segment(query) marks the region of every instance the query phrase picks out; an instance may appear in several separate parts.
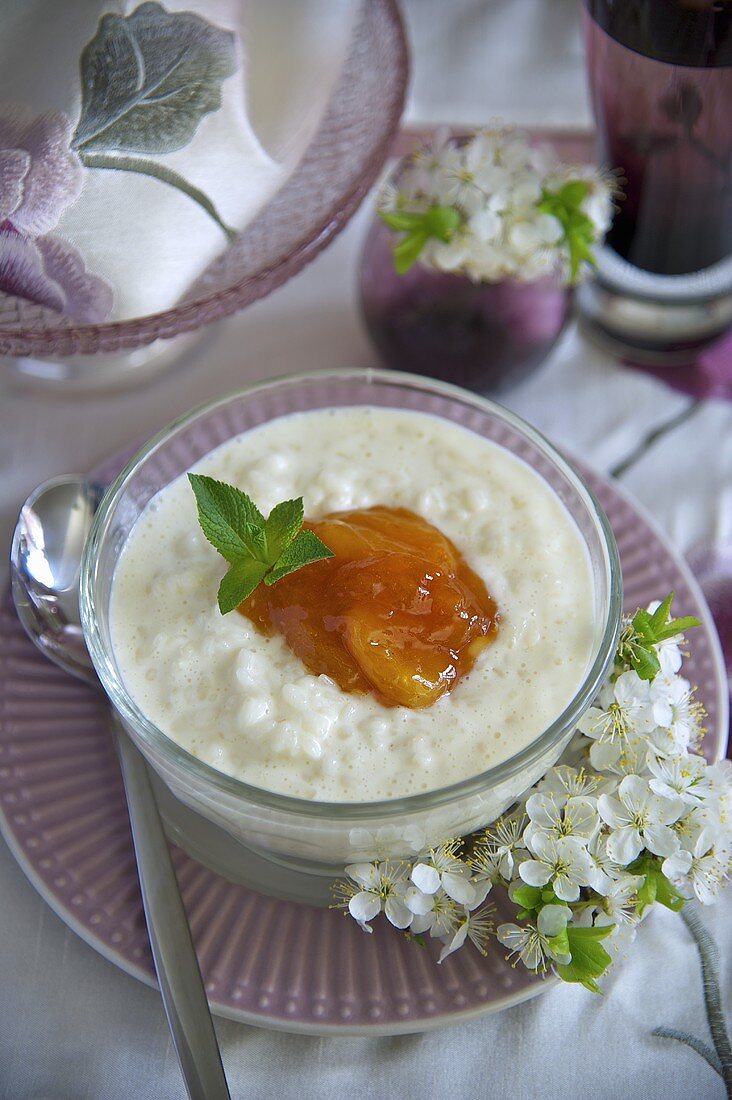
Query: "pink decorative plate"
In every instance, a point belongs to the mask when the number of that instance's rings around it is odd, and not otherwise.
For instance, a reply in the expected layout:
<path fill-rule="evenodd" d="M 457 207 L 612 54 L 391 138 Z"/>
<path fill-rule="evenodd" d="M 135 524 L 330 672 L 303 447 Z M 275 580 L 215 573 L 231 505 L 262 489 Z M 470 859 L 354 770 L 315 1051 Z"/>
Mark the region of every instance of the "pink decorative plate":
<path fill-rule="evenodd" d="M 438 966 L 432 945 L 423 951 L 387 925 L 378 924 L 370 938 L 341 913 L 268 898 L 230 883 L 174 848 L 173 856 L 213 1012 L 248 1023 L 295 1032 L 380 1035 L 422 1031 L 511 1006 L 552 985 L 508 964 L 496 942 L 485 959 L 468 947 Z M 7 597 L 0 611 L 0 828 L 25 874 L 57 914 L 96 950 L 135 977 L 153 986 L 155 980 L 143 917 L 124 796 L 102 698 L 49 664 L 25 637 Z M 692 653 L 685 668 L 709 714 L 705 751 L 711 759 L 724 755 L 727 737 L 727 686 L 716 632 L 707 607 L 687 566 L 634 503 L 598 475 L 587 475 L 609 517 L 619 545 L 628 611 L 674 589 L 677 615 L 697 614 L 704 627 L 694 632 Z M 101 474 L 110 477 L 120 465 L 110 463 Z"/>

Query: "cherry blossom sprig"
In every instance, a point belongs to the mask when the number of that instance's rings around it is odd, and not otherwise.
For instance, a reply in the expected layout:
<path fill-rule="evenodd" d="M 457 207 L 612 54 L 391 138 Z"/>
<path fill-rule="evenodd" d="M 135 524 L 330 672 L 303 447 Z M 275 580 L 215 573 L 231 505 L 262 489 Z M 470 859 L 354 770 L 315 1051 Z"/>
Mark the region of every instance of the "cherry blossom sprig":
<path fill-rule="evenodd" d="M 381 193 L 377 207 L 382 220 L 395 232 L 394 261 L 397 272 L 404 275 L 416 262 L 434 270 L 462 274 L 477 282 L 495 282 L 507 278 L 531 281 L 554 273 L 573 284 L 594 260 L 593 250 L 611 224 L 615 180 L 591 167 L 563 165 L 548 148 L 532 147 L 523 135 L 507 128 L 484 129 L 466 141 L 452 138 L 447 130 L 439 131 L 430 145 L 415 152 Z"/>
<path fill-rule="evenodd" d="M 538 973 L 553 971 L 562 979 L 599 991 L 598 981 L 655 902 L 677 911 L 694 896 L 704 905 L 713 902 L 732 871 L 732 762 L 709 764 L 697 751 L 703 732 L 704 711 L 688 681 L 681 676 L 683 632 L 699 624 L 696 619 L 671 620 L 672 595 L 626 621 L 613 670 L 586 714 L 565 756 L 507 815 L 477 834 L 425 850 L 413 860 L 364 862 L 346 867 L 346 879 L 335 885 L 338 903 L 369 933 L 372 920 L 383 912 L 389 922 L 420 942 L 427 934 L 443 943 L 439 962 L 470 940 L 484 954 L 491 933 L 509 950 L 509 957 Z M 504 886 L 516 909 L 516 920 L 493 927 L 493 907 L 485 901 L 493 886 Z"/>

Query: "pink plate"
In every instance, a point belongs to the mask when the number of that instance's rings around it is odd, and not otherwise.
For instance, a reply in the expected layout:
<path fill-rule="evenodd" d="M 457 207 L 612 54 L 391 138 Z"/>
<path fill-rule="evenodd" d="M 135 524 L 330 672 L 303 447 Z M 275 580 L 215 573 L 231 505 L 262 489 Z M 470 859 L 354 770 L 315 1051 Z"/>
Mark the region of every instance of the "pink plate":
<path fill-rule="evenodd" d="M 495 942 L 485 959 L 468 946 L 438 966 L 433 945 L 421 950 L 389 926 L 379 925 L 370 937 L 340 913 L 267 898 L 220 877 L 175 848 L 173 856 L 213 1012 L 245 1022 L 294 1032 L 380 1035 L 422 1031 L 507 1007 L 531 997 L 551 984 L 505 962 L 503 949 Z M 155 980 L 142 910 L 125 801 L 103 698 L 49 664 L 27 640 L 7 598 L 0 610 L 0 829 L 24 872 L 56 913 L 96 950 L 135 977 L 153 986 Z M 709 714 L 705 751 L 710 758 L 723 757 L 727 738 L 727 686 L 717 637 L 709 612 L 689 569 L 634 503 L 598 475 L 587 475 L 610 519 L 618 544 L 624 573 L 626 609 L 630 610 L 674 589 L 676 614 L 697 614 L 704 626 L 695 632 L 686 670 Z M 118 459 L 99 473 L 108 478 L 120 468 Z"/>

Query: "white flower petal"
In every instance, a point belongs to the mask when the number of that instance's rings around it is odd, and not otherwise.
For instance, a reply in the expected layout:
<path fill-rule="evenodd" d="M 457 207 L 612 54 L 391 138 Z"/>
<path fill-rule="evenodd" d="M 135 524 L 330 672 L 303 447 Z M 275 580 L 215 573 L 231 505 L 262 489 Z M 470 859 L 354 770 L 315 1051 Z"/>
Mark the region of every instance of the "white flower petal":
<path fill-rule="evenodd" d="M 440 963 L 452 953 L 462 947 L 467 936 L 468 926 L 468 922 L 466 918 L 460 925 L 454 935 L 450 938 L 446 937 L 443 941 L 445 945 L 440 954 L 438 961 Z"/>
<path fill-rule="evenodd" d="M 418 863 L 413 869 L 410 876 L 412 881 L 419 890 L 424 894 L 434 895 L 440 887 L 441 884 L 439 872 L 433 867 L 423 863 Z"/>
<path fill-rule="evenodd" d="M 629 820 L 628 814 L 626 808 L 620 800 L 612 796 L 603 793 L 598 799 L 598 811 L 603 821 L 613 829 L 619 829 L 625 826 Z"/>
<path fill-rule="evenodd" d="M 431 912 L 433 907 L 433 895 L 429 895 L 424 893 L 414 885 L 406 890 L 404 897 L 404 903 L 412 914 L 421 916 Z"/>
<path fill-rule="evenodd" d="M 381 912 L 381 900 L 376 894 L 366 891 L 361 891 L 353 896 L 349 901 L 348 908 L 351 915 L 359 922 L 365 922 L 371 920 Z"/>
<path fill-rule="evenodd" d="M 403 929 L 409 926 L 412 921 L 413 915 L 398 895 L 390 895 L 385 902 L 384 908 L 385 914 L 390 923 L 399 929 Z"/>
<path fill-rule="evenodd" d="M 679 839 L 671 829 L 664 825 L 649 824 L 644 830 L 643 836 L 645 847 L 654 854 L 664 857 L 671 856 L 680 846 Z"/>
<path fill-rule="evenodd" d="M 548 937 L 552 937 L 557 935 L 566 928 L 568 922 L 572 915 L 571 909 L 567 906 L 551 904 L 543 906 L 538 915 L 537 922 L 537 927 L 540 933 Z"/>
<path fill-rule="evenodd" d="M 579 897 L 580 891 L 579 885 L 574 879 L 564 875 L 556 875 L 552 884 L 556 896 L 563 901 L 572 902 L 577 901 Z"/>
<path fill-rule="evenodd" d="M 367 889 L 374 889 L 378 886 L 380 877 L 377 866 L 371 863 L 362 863 L 360 864 L 353 864 L 346 867 L 346 874 L 356 882 Z"/>
<path fill-rule="evenodd" d="M 611 859 L 622 866 L 626 866 L 634 861 L 643 849 L 643 842 L 637 828 L 631 825 L 626 825 L 612 832 L 607 841 L 607 850 Z"/>
<path fill-rule="evenodd" d="M 524 882 L 531 886 L 540 887 L 546 885 L 549 881 L 552 875 L 552 869 L 547 863 L 536 860 L 525 860 L 519 868 L 519 873 Z"/>
<path fill-rule="evenodd" d="M 467 876 L 450 872 L 444 872 L 441 877 L 442 886 L 446 894 L 455 901 L 468 907 L 473 907 L 476 903 L 476 891 L 472 884 Z"/>

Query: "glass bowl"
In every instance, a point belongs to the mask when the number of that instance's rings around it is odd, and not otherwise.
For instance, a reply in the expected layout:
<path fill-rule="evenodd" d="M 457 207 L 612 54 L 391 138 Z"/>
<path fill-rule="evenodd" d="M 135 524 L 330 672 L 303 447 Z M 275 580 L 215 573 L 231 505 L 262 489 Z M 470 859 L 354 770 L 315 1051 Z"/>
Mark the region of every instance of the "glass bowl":
<path fill-rule="evenodd" d="M 81 571 L 81 617 L 86 642 L 103 686 L 128 731 L 161 781 L 166 814 L 176 835 L 198 858 L 237 879 L 237 851 L 224 867 L 217 847 L 222 837 L 231 838 L 258 858 L 287 866 L 291 872 L 334 877 L 349 862 L 370 858 L 403 857 L 454 836 L 463 835 L 493 820 L 556 762 L 598 689 L 612 661 L 621 618 L 622 584 L 617 548 L 606 515 L 580 474 L 537 432 L 500 406 L 450 385 L 399 372 L 350 370 L 288 376 L 261 384 L 203 406 L 171 424 L 141 450 L 108 490 L 97 512 L 85 550 Z M 527 747 L 487 771 L 447 787 L 392 800 L 352 803 L 306 800 L 260 789 L 217 771 L 176 744 L 141 712 L 122 682 L 110 640 L 109 607 L 115 567 L 128 534 L 147 503 L 161 489 L 223 442 L 271 419 L 301 411 L 366 405 L 420 411 L 447 419 L 505 447 L 530 465 L 562 500 L 581 532 L 593 570 L 595 595 L 595 634 L 591 656 L 579 689 L 556 720 Z M 203 828 L 197 832 L 187 827 L 185 816 L 191 813 Z"/>

